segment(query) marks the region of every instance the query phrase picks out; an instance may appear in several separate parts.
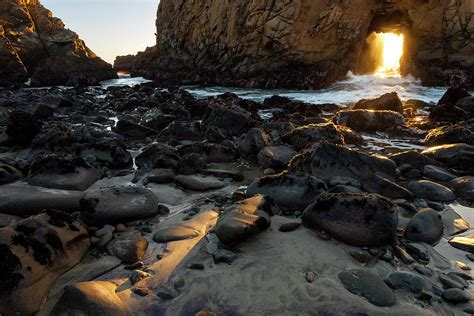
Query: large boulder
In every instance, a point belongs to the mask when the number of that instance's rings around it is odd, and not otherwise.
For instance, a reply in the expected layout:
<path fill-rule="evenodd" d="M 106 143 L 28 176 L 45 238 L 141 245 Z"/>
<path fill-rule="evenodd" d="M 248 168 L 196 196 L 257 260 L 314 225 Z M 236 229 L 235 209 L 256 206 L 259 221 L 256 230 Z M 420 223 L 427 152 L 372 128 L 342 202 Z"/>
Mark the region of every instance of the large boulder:
<path fill-rule="evenodd" d="M 302 219 L 303 225 L 310 228 L 323 230 L 327 232 L 336 239 L 353 246 L 381 246 L 391 244 L 395 241 L 398 221 L 398 210 L 395 204 L 390 200 L 379 195 L 359 193 L 326 193 L 318 196 L 306 209 L 303 214 Z"/>
<path fill-rule="evenodd" d="M 90 282 L 80 282 L 66 288 L 51 312 L 51 316 L 66 316 L 73 315 L 82 316 L 91 315 L 114 316 L 128 316 L 132 315 L 125 304 L 116 293 L 117 286 L 111 282 L 99 281 L 92 281 Z"/>
<path fill-rule="evenodd" d="M 154 194 L 149 190 L 141 187 L 113 187 L 88 190 L 80 201 L 81 215 L 89 224 L 98 226 L 106 224 L 122 223 L 139 219 L 148 218 L 158 215 L 158 200 Z"/>
<path fill-rule="evenodd" d="M 324 143 L 317 143 L 302 153 L 294 157 L 289 166 L 289 171 L 298 174 L 312 175 L 320 178 L 325 181 L 329 181 L 333 176 L 340 176 L 358 179 L 371 179 L 375 174 L 379 174 L 389 179 L 396 178 L 396 164 L 391 160 L 387 158 L 379 156 L 373 156 L 337 145 Z"/>
<path fill-rule="evenodd" d="M 470 172 L 474 172 L 474 147 L 466 144 L 461 143 L 459 144 L 454 144 L 431 147 L 421 153 L 437 161 L 442 163 L 446 166 L 450 168 L 462 171 Z"/>
<path fill-rule="evenodd" d="M 474 145 L 474 124 L 454 124 L 440 127 L 430 130 L 424 140 L 425 143 L 431 146 L 438 145 L 453 144 L 460 143 L 464 143 Z"/>
<path fill-rule="evenodd" d="M 313 199 L 323 192 L 327 191 L 327 187 L 325 183 L 317 178 L 312 176 L 296 175 L 289 173 L 283 173 L 278 175 L 262 177 L 252 182 L 247 188 L 246 195 L 249 197 L 259 194 L 271 197 L 274 201 L 284 208 L 292 211 L 303 210 L 310 204 Z"/>
<path fill-rule="evenodd" d="M 326 142 L 338 144 L 344 144 L 344 136 L 339 131 L 333 123 L 327 123 L 325 124 L 312 124 L 296 128 L 292 131 L 284 136 L 283 138 L 285 141 L 293 146 L 298 150 L 302 149 L 316 142 Z"/>
<path fill-rule="evenodd" d="M 397 112 L 403 115 L 403 104 L 396 92 L 390 92 L 392 93 L 387 93 L 377 98 L 371 99 L 363 99 L 357 102 L 352 108 L 356 110 L 360 109 L 367 110 L 385 110 Z"/>
<path fill-rule="evenodd" d="M 274 207 L 271 200 L 263 196 L 256 196 L 251 198 L 241 201 L 225 209 L 223 213 L 219 217 L 215 229 L 216 234 L 220 241 L 227 245 L 235 245 L 245 240 L 254 235 L 266 230 L 271 224 L 270 214 L 272 214 Z"/>
<path fill-rule="evenodd" d="M 50 287 L 59 276 L 79 263 L 83 256 L 89 248 L 90 244 L 87 231 L 81 223 L 69 215 L 56 211 L 47 211 L 38 215 L 17 222 L 7 227 L 0 229 L 0 285 L 0 313 L 7 315 L 30 315 L 38 311 L 46 298 Z"/>
<path fill-rule="evenodd" d="M 333 119 L 335 124 L 347 126 L 354 130 L 362 132 L 371 132 L 384 131 L 390 128 L 405 125 L 405 120 L 402 114 L 393 111 L 355 110 L 343 110 L 336 114 Z"/>

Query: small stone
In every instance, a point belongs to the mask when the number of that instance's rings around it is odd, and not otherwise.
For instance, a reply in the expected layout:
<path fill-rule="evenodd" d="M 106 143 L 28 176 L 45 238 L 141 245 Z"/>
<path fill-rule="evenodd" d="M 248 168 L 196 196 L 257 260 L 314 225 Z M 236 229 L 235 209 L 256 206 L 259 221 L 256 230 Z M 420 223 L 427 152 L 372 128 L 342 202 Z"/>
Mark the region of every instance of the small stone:
<path fill-rule="evenodd" d="M 138 270 L 134 270 L 130 276 L 129 280 L 133 285 L 142 280 L 150 276 L 149 273 L 143 272 L 145 271 Z"/>
<path fill-rule="evenodd" d="M 314 272 L 310 271 L 308 271 L 307 273 L 306 271 L 305 277 L 307 282 L 310 283 L 314 283 L 314 282 L 316 278 L 316 274 Z"/>
<path fill-rule="evenodd" d="M 295 222 L 291 223 L 286 223 L 281 225 L 279 229 L 280 232 L 289 232 L 293 231 L 297 229 L 301 226 L 301 223 Z"/>
<path fill-rule="evenodd" d="M 201 263 L 193 263 L 189 265 L 188 268 L 194 270 L 204 270 L 205 268 L 203 264 Z"/>
<path fill-rule="evenodd" d="M 399 246 L 395 246 L 394 248 L 396 256 L 405 264 L 409 265 L 414 263 L 415 261 L 412 256 L 409 255 L 404 249 Z"/>
<path fill-rule="evenodd" d="M 125 264 L 124 269 L 129 270 L 142 270 L 144 267 L 144 263 L 141 261 L 139 261 L 135 263 L 130 265 L 126 265 Z"/>
<path fill-rule="evenodd" d="M 114 238 L 113 233 L 109 232 L 100 237 L 98 242 L 96 244 L 97 249 L 101 250 L 105 250 L 106 247 L 109 242 Z"/>
<path fill-rule="evenodd" d="M 170 212 L 169 208 L 166 206 L 162 204 L 161 204 L 159 205 L 158 206 L 158 214 L 163 215 L 169 214 Z"/>
<path fill-rule="evenodd" d="M 364 264 L 368 263 L 371 258 L 372 258 L 370 254 L 365 251 L 350 251 L 349 254 L 355 259 L 359 262 Z"/>
<path fill-rule="evenodd" d="M 127 229 L 127 227 L 123 224 L 117 224 L 115 228 L 115 231 L 119 233 L 125 232 Z"/>
<path fill-rule="evenodd" d="M 418 264 L 414 266 L 414 269 L 419 273 L 423 275 L 430 276 L 434 275 L 433 274 L 433 271 L 428 267 L 421 265 Z"/>
<path fill-rule="evenodd" d="M 164 300 L 170 300 L 174 298 L 175 297 L 173 293 L 169 290 L 164 288 L 160 288 L 156 295 L 161 299 Z"/>
<path fill-rule="evenodd" d="M 148 295 L 149 293 L 149 289 L 145 287 L 134 287 L 133 290 L 134 293 L 142 297 L 144 297 Z"/>
<path fill-rule="evenodd" d="M 223 249 L 218 249 L 213 255 L 213 259 L 216 264 L 223 263 L 231 264 L 237 259 L 237 255 L 233 252 L 229 250 Z"/>

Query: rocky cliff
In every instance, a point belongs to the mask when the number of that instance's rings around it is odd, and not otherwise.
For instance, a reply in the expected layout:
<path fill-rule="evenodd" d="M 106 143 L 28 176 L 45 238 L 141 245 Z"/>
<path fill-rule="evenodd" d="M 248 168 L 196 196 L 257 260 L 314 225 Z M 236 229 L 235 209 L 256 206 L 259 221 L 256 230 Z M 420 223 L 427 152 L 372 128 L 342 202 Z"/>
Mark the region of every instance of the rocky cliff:
<path fill-rule="evenodd" d="M 368 39 L 373 32 L 388 31 L 405 34 L 405 53 L 401 65 L 403 74 L 412 73 L 428 84 L 442 84 L 451 73 L 462 71 L 471 85 L 474 81 L 474 0 L 326 0 L 322 1 L 302 0 L 198 0 L 194 1 L 178 0 L 161 0 L 157 14 L 157 47 L 136 57 L 134 63 L 135 73 L 168 81 L 228 84 L 242 86 L 305 88 L 320 88 L 344 77 L 349 70 L 361 73 L 373 71 L 368 54 Z"/>
<path fill-rule="evenodd" d="M 32 85 L 59 85 L 94 84 L 102 80 L 112 78 L 116 76 L 109 64 L 97 57 L 73 31 L 66 29 L 63 23 L 60 19 L 53 17 L 51 12 L 42 6 L 38 0 L 1 0 L 0 5 L 0 85 L 6 85 L 25 82 L 28 78 L 32 78 Z"/>

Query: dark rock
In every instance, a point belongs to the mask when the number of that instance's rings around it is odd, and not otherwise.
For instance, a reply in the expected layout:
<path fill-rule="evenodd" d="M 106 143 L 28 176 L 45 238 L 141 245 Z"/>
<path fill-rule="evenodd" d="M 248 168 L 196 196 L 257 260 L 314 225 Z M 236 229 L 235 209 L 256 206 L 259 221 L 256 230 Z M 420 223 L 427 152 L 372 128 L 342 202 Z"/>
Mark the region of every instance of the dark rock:
<path fill-rule="evenodd" d="M 338 144 L 344 144 L 344 138 L 333 123 L 329 123 L 325 124 L 313 124 L 299 127 L 287 134 L 283 138 L 285 141 L 293 146 L 298 150 L 305 148 L 310 145 L 316 142 L 326 142 Z"/>
<path fill-rule="evenodd" d="M 254 156 L 258 154 L 262 148 L 271 145 L 270 137 L 265 131 L 260 128 L 251 128 L 249 132 L 244 135 L 242 135 L 238 141 L 238 146 L 240 153 L 244 156 Z"/>
<path fill-rule="evenodd" d="M 162 243 L 177 241 L 188 239 L 191 239 L 196 237 L 200 234 L 195 230 L 183 227 L 170 227 L 164 228 L 159 230 L 154 234 L 153 239 L 155 242 Z"/>
<path fill-rule="evenodd" d="M 93 156 L 96 160 L 104 163 L 111 168 L 116 169 L 131 167 L 133 163 L 133 159 L 131 155 L 127 150 L 125 145 L 123 143 L 116 141 L 97 141 L 88 144 L 82 148 L 80 152 L 80 156 L 85 159 L 89 156 Z"/>
<path fill-rule="evenodd" d="M 223 249 L 217 249 L 213 254 L 213 260 L 216 264 L 223 263 L 231 264 L 237 259 L 237 255 L 233 252 L 229 250 Z"/>
<path fill-rule="evenodd" d="M 165 146 L 160 144 L 153 144 L 144 149 L 142 153 L 137 156 L 135 160 L 138 167 L 148 169 L 163 168 L 176 169 L 178 163 L 179 157 L 177 151 L 170 147 Z"/>
<path fill-rule="evenodd" d="M 440 214 L 432 209 L 422 209 L 411 219 L 407 226 L 405 230 L 404 237 L 409 240 L 415 242 L 424 242 L 432 245 L 437 243 L 441 238 L 443 234 L 443 222 Z"/>
<path fill-rule="evenodd" d="M 8 142 L 13 145 L 28 146 L 34 138 L 40 131 L 41 125 L 31 114 L 21 111 L 17 111 L 10 112 L 7 125 L 6 132 L 8 136 Z"/>
<path fill-rule="evenodd" d="M 453 289 L 451 288 L 463 289 L 467 288 L 469 285 L 467 281 L 456 275 L 452 274 L 448 275 L 444 274 L 439 274 L 439 279 L 443 285 L 445 289 Z"/>
<path fill-rule="evenodd" d="M 241 135 L 245 130 L 251 127 L 252 123 L 251 114 L 236 104 L 228 104 L 224 105 L 217 101 L 211 101 L 208 110 L 203 119 L 203 129 L 204 133 L 208 139 L 218 141 L 224 139 L 228 139 L 229 137 Z"/>
<path fill-rule="evenodd" d="M 137 235 L 123 236 L 117 237 L 113 240 L 107 245 L 107 249 L 108 253 L 117 257 L 122 260 L 122 262 L 126 264 L 131 264 L 143 260 L 145 253 L 149 243 L 148 240 L 141 235 Z"/>
<path fill-rule="evenodd" d="M 456 176 L 443 168 L 431 165 L 426 165 L 423 170 L 423 175 L 427 178 L 436 181 L 445 182 L 449 182 L 454 179 L 456 178 Z"/>
<path fill-rule="evenodd" d="M 447 104 L 455 104 L 462 99 L 469 97 L 470 97 L 470 94 L 464 88 L 460 87 L 450 87 L 438 102 L 438 105 Z"/>
<path fill-rule="evenodd" d="M 75 140 L 73 132 L 68 125 L 62 122 L 48 121 L 50 122 L 44 122 L 39 132 L 32 141 L 32 147 L 39 148 L 50 148 L 67 146 L 74 142 Z"/>
<path fill-rule="evenodd" d="M 139 219 L 153 217 L 158 214 L 158 200 L 152 192 L 144 188 L 136 187 L 112 187 L 110 188 L 97 189 L 86 192 L 80 203 L 82 217 L 89 223 L 93 225 L 97 225 L 117 223 L 124 223 Z"/>
<path fill-rule="evenodd" d="M 259 178 L 252 182 L 247 188 L 246 195 L 249 197 L 259 194 L 265 195 L 270 197 L 277 203 L 287 209 L 294 211 L 299 210 L 303 210 L 310 204 L 313 199 L 323 192 L 327 191 L 327 187 L 325 183 L 317 178 L 312 176 L 300 176 L 285 172 L 281 174 Z"/>
<path fill-rule="evenodd" d="M 93 281 L 87 282 L 77 283 L 71 286 L 66 287 L 65 291 L 61 296 L 50 314 L 56 316 L 77 315 L 106 315 L 127 316 L 131 315 L 126 305 L 115 292 L 116 288 L 116 285 L 112 283 L 103 281 Z"/>
<path fill-rule="evenodd" d="M 198 122 L 189 122 L 173 121 L 160 133 L 159 140 L 162 141 L 166 141 L 172 138 L 176 140 L 191 140 L 198 141 L 203 139 L 201 124 Z"/>
<path fill-rule="evenodd" d="M 439 165 L 439 163 L 425 155 L 417 152 L 417 151 L 410 150 L 406 151 L 392 155 L 389 158 L 394 161 L 395 161 L 398 166 L 409 165 L 415 168 L 423 169 L 425 165 Z"/>
<path fill-rule="evenodd" d="M 472 299 L 472 297 L 465 291 L 460 289 L 454 288 L 442 291 L 442 298 L 447 301 L 449 302 L 456 303 L 454 304 L 459 303 L 466 302 Z"/>
<path fill-rule="evenodd" d="M 268 146 L 261 149 L 257 157 L 260 165 L 264 168 L 273 168 L 278 170 L 285 169 L 290 161 L 296 153 L 294 150 L 289 147 L 285 146 Z"/>
<path fill-rule="evenodd" d="M 453 144 L 449 145 L 446 145 L 434 147 L 428 149 L 422 152 L 424 154 L 442 163 L 446 166 L 450 168 L 463 171 L 470 172 L 474 171 L 474 147 L 466 144 Z"/>
<path fill-rule="evenodd" d="M 454 144 L 461 143 L 465 143 L 470 145 L 474 145 L 474 124 L 456 124 L 454 125 L 449 125 L 436 128 L 431 130 L 427 135 L 424 140 L 425 143 L 431 146 L 436 145 Z"/>
<path fill-rule="evenodd" d="M 117 133 L 126 137 L 137 139 L 144 139 L 147 137 L 152 136 L 157 134 L 157 131 L 129 120 L 119 120 L 113 130 Z"/>
<path fill-rule="evenodd" d="M 453 189 L 457 196 L 467 201 L 474 201 L 474 177 L 472 176 L 467 176 L 458 178 L 452 180 L 449 184 Z"/>
<path fill-rule="evenodd" d="M 396 271 L 398 272 L 393 272 L 388 275 L 384 280 L 391 288 L 396 289 L 405 289 L 415 294 L 419 294 L 425 289 L 426 285 L 425 280 L 421 277 L 415 274 L 408 272 L 400 271 Z"/>
<path fill-rule="evenodd" d="M 192 175 L 178 175 L 175 179 L 176 183 L 186 189 L 196 191 L 203 191 L 214 190 L 222 188 L 225 186 L 225 183 L 215 178 L 211 177 L 203 177 L 198 175 L 194 176 Z"/>
<path fill-rule="evenodd" d="M 431 181 L 423 180 L 418 181 L 413 181 L 409 183 L 408 188 L 416 197 L 426 199 L 433 201 L 446 202 L 451 202 L 456 198 L 453 192 L 448 188 L 440 184 Z"/>
<path fill-rule="evenodd" d="M 390 244 L 394 242 L 396 234 L 398 219 L 398 213 L 396 205 L 389 200 L 379 195 L 358 193 L 350 194 L 345 193 L 331 194 L 320 194 L 305 210 L 302 217 L 302 222 L 304 226 L 315 229 L 321 229 L 328 232 L 333 237 L 351 245 L 358 246 L 378 246 Z"/>
<path fill-rule="evenodd" d="M 154 169 L 146 178 L 144 182 L 146 182 L 146 184 L 150 183 L 154 183 L 163 184 L 174 182 L 174 180 L 176 176 L 176 174 L 173 169 Z"/>
<path fill-rule="evenodd" d="M 14 182 L 20 179 L 22 175 L 20 171 L 14 167 L 10 165 L 6 164 L 0 162 L 0 185 L 7 184 L 13 182 Z"/>
<path fill-rule="evenodd" d="M 413 198 L 413 194 L 409 191 L 403 187 L 385 178 L 376 175 L 371 178 L 366 179 L 362 182 L 362 186 L 365 191 L 372 193 L 376 193 L 391 199 L 405 199 L 409 200 Z"/>
<path fill-rule="evenodd" d="M 297 229 L 301 226 L 301 223 L 297 222 L 292 222 L 290 223 L 286 223 L 281 225 L 279 229 L 280 232 L 289 232 L 293 231 Z"/>
<path fill-rule="evenodd" d="M 217 236 L 221 242 L 227 245 L 235 245 L 267 229 L 271 225 L 270 215 L 272 208 L 272 203 L 269 199 L 262 196 L 257 196 L 238 202 L 231 206 L 226 208 L 219 218 L 216 225 L 215 230 Z"/>
<path fill-rule="evenodd" d="M 344 110 L 339 112 L 334 116 L 333 121 L 338 125 L 342 125 L 347 126 L 354 130 L 361 132 L 370 132 L 383 131 L 397 126 L 401 126 L 405 124 L 405 120 L 402 114 L 391 111 L 380 111 L 358 110 Z"/>
<path fill-rule="evenodd" d="M 366 298 L 370 302 L 375 305 L 385 307 L 396 305 L 396 298 L 393 292 L 384 282 L 380 277 L 370 272 L 362 270 L 348 270 L 340 273 L 338 276 L 341 281 L 347 290 L 352 293 Z"/>
<path fill-rule="evenodd" d="M 337 145 L 324 143 L 318 143 L 313 146 L 302 153 L 294 157 L 289 166 L 289 171 L 298 174 L 312 175 L 319 177 L 325 181 L 329 181 L 332 177 L 337 176 L 350 177 L 358 180 L 371 178 L 377 173 L 389 179 L 396 178 L 396 165 L 392 160 L 378 156 L 372 156 Z"/>
<path fill-rule="evenodd" d="M 237 153 L 233 147 L 229 145 L 224 143 L 220 144 L 204 142 L 200 142 L 198 143 L 194 143 L 189 145 L 185 145 L 179 148 L 178 151 L 180 155 L 184 155 L 188 153 L 198 153 L 204 156 L 205 160 L 209 163 L 215 163 L 234 162 L 237 156 Z"/>
<path fill-rule="evenodd" d="M 377 98 L 373 99 L 363 99 L 357 102 L 352 108 L 356 110 L 358 109 L 369 110 L 387 110 L 397 112 L 403 114 L 403 105 L 401 101 L 396 92 L 390 92 L 392 93 L 387 93 Z"/>
<path fill-rule="evenodd" d="M 190 175 L 194 174 L 198 172 L 202 169 L 206 168 L 207 164 L 203 157 L 199 154 L 195 153 L 188 153 L 190 154 L 186 154 L 179 159 L 178 164 L 178 173 L 184 175 Z"/>

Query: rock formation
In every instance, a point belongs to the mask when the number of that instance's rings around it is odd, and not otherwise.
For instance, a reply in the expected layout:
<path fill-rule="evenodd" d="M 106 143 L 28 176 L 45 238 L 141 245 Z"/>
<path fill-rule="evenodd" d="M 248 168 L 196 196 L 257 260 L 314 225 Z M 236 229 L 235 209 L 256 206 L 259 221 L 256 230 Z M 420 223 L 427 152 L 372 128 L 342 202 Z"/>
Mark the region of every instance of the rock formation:
<path fill-rule="evenodd" d="M 22 83 L 31 77 L 31 83 L 36 86 L 59 85 L 95 84 L 102 80 L 112 78 L 116 76 L 111 66 L 95 55 L 73 31 L 66 29 L 63 23 L 60 19 L 53 17 L 51 12 L 42 6 L 38 0 L 3 0 L 0 4 L 0 86 Z"/>
<path fill-rule="evenodd" d="M 344 77 L 349 70 L 360 73 L 373 72 L 375 66 L 370 53 L 370 39 L 374 32 L 395 32 L 405 34 L 404 55 L 401 62 L 402 74 L 414 74 L 428 84 L 443 84 L 454 74 L 462 74 L 471 86 L 474 82 L 474 43 L 472 35 L 474 31 L 474 4 L 472 0 L 357 0 L 353 1 L 339 0 L 314 1 L 306 0 L 287 1 L 281 0 L 206 1 L 162 0 L 157 15 L 157 47 L 148 49 L 134 59 L 134 73 L 181 83 L 212 83 L 251 87 L 320 88 Z"/>

